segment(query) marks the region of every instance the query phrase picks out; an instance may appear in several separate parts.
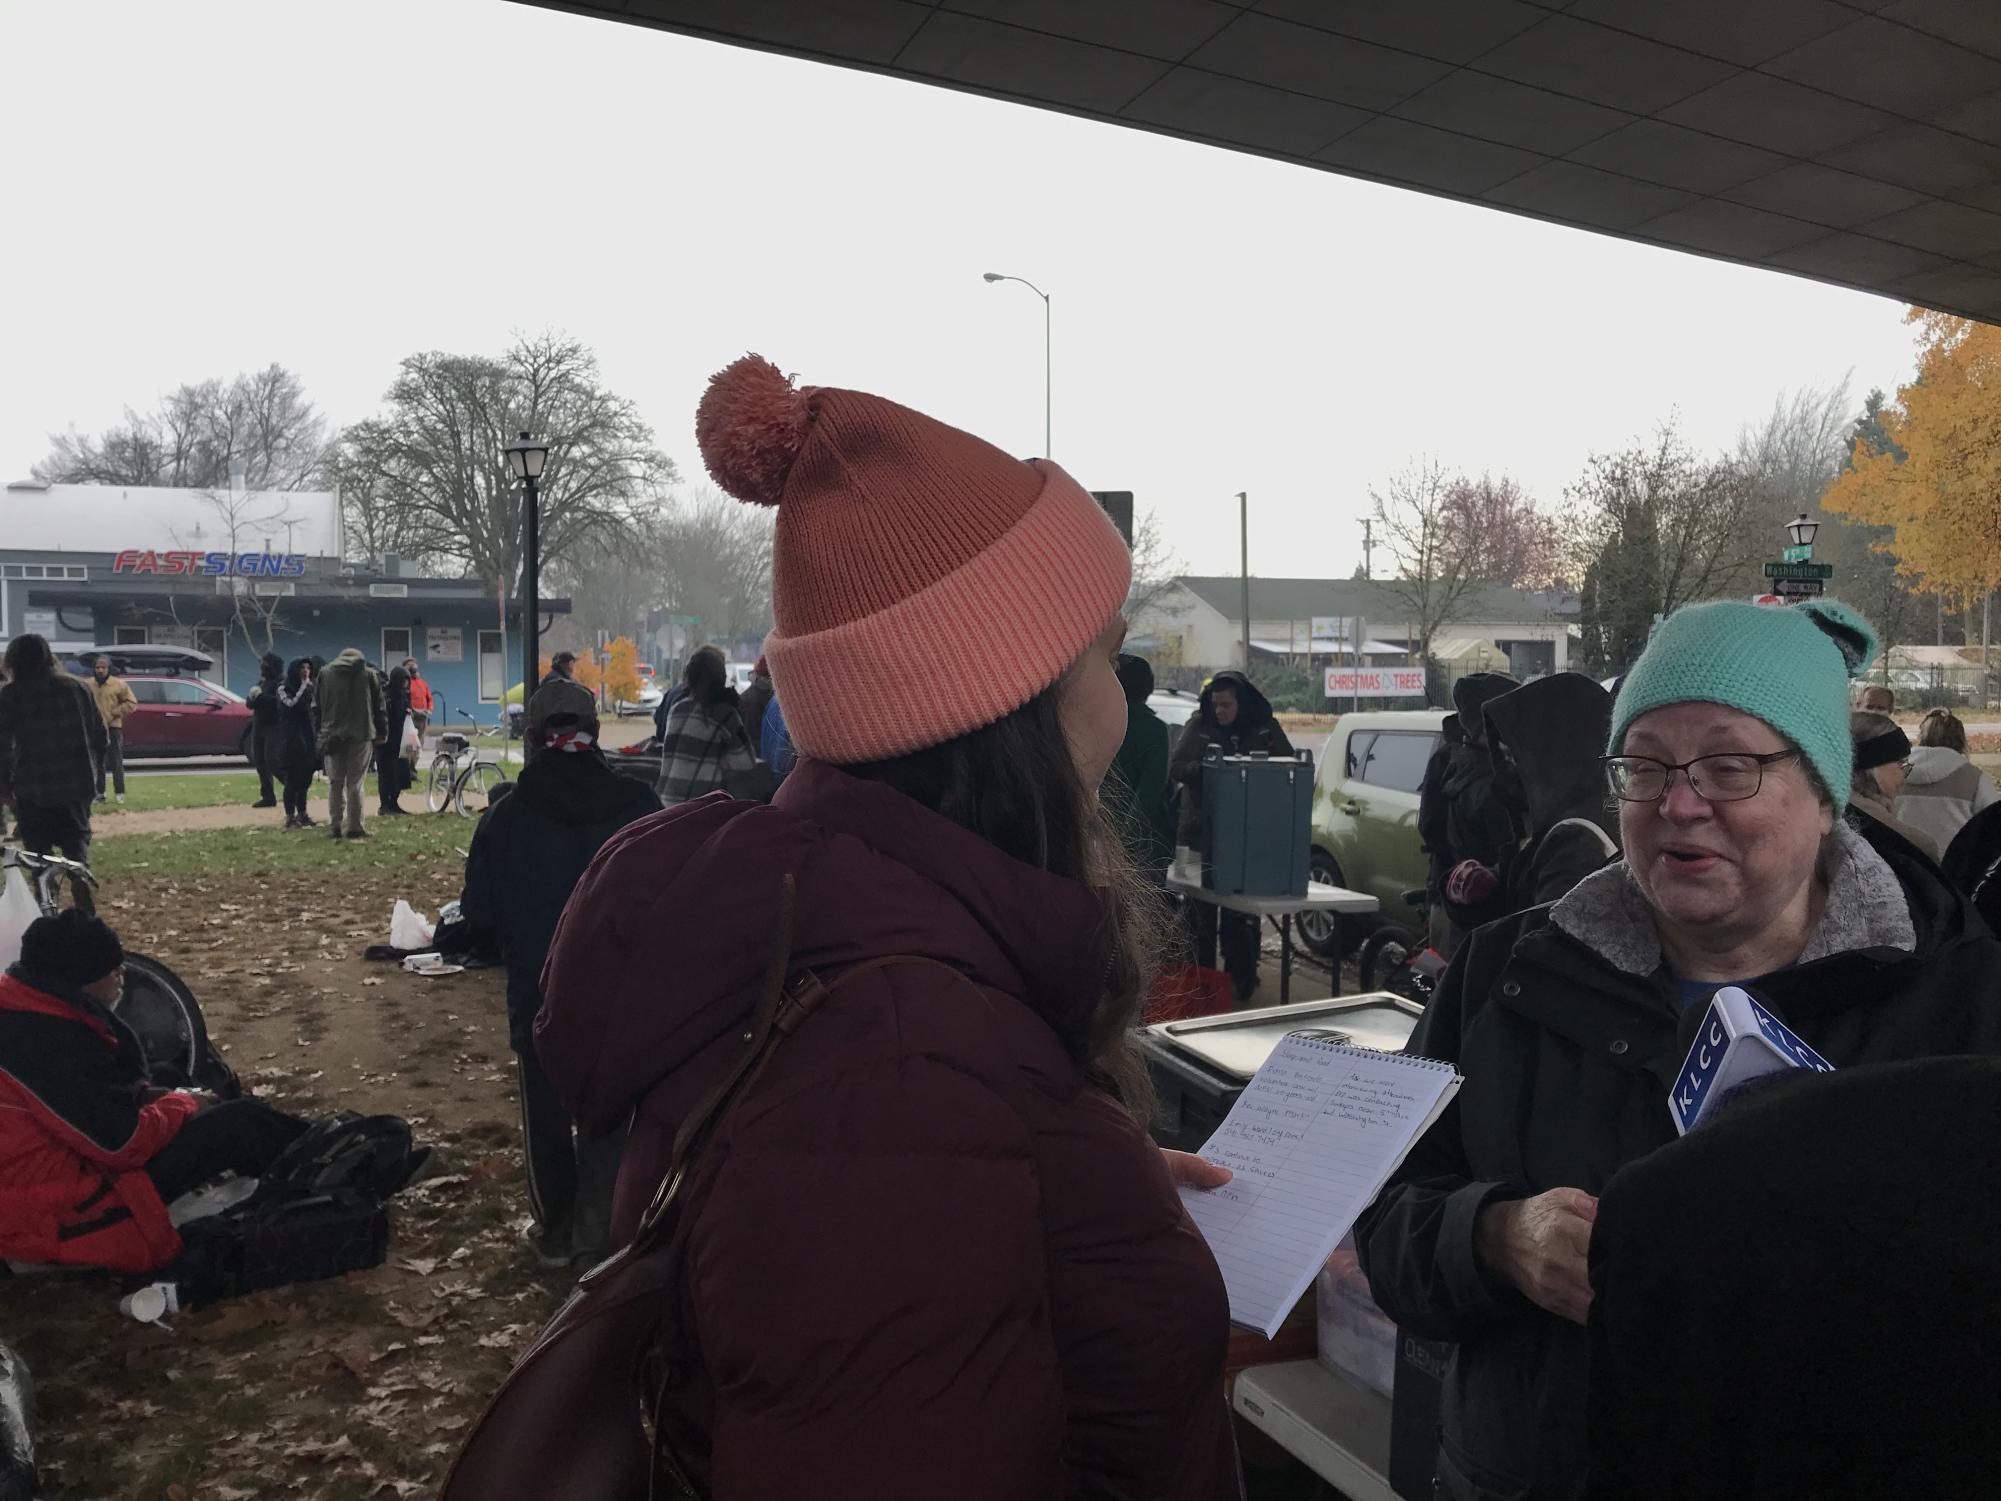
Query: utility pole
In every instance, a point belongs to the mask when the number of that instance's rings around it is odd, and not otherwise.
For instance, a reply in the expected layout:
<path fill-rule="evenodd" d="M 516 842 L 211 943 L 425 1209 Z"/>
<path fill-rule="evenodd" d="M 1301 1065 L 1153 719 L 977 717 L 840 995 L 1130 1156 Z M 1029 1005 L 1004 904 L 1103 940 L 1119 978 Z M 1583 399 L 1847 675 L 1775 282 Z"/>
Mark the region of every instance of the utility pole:
<path fill-rule="evenodd" d="M 1373 576 L 1372 569 L 1373 540 L 1372 531 L 1372 519 L 1365 517 L 1361 523 L 1364 529 L 1364 580 L 1371 580 Z"/>
<path fill-rule="evenodd" d="M 1239 492 L 1237 498 L 1240 503 L 1240 532 L 1242 584 L 1243 669 L 1248 676 L 1252 663 L 1251 593 L 1248 554 L 1248 513 L 1247 492 Z"/>

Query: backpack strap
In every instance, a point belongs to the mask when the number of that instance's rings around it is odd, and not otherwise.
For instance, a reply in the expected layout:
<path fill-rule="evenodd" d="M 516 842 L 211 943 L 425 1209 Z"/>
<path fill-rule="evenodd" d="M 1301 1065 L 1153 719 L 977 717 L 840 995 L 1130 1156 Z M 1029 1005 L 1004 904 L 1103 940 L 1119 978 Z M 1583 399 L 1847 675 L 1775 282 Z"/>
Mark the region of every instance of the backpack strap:
<path fill-rule="evenodd" d="M 929 964 L 964 978 L 953 966 L 921 956 L 900 954 L 875 958 L 844 968 L 829 981 L 810 970 L 789 973 L 796 902 L 796 879 L 789 873 L 784 877 L 760 999 L 747 1029 L 741 1034 L 742 1054 L 724 1079 L 694 1111 L 678 1132 L 673 1155 L 634 1236 L 631 1248 L 635 1254 L 653 1247 L 674 1232 L 678 1218 L 667 1213 L 680 1195 L 694 1163 L 701 1157 L 734 1102 L 752 1084 L 777 1046 L 794 1032 L 836 990 L 863 974 L 900 964 Z"/>

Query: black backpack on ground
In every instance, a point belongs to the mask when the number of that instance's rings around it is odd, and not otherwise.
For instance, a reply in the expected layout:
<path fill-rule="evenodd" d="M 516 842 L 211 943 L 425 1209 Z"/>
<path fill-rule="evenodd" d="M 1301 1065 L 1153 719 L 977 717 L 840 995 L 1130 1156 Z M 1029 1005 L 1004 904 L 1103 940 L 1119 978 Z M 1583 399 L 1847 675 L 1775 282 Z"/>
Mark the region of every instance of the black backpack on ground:
<path fill-rule="evenodd" d="M 293 1283 L 320 1280 L 380 1265 L 386 1258 L 389 1234 L 386 1200 L 406 1184 L 428 1153 L 414 1153 L 410 1127 L 399 1117 L 341 1112 L 313 1123 L 261 1174 L 255 1191 L 239 1204 L 181 1227 L 185 1250 L 162 1276 L 179 1282 L 182 1306 L 200 1306 L 211 1301 Z"/>

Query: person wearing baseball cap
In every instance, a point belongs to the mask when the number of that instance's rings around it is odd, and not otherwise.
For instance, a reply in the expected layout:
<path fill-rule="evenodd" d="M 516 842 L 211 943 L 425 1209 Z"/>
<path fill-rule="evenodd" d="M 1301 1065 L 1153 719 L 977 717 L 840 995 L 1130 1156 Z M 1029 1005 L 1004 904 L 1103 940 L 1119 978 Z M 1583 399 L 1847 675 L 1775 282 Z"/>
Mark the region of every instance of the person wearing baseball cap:
<path fill-rule="evenodd" d="M 1174 1175 L 1212 1186 L 1228 1173 L 1161 1153 L 1145 1134 L 1151 1098 L 1133 1036 L 1156 950 L 1150 907 L 1096 795 L 1127 729 L 1126 698 L 1116 674 L 1131 561 L 1116 529 L 1084 487 L 1048 459 L 1023 460 L 907 406 L 860 390 L 796 385 L 768 361 L 749 355 L 714 377 L 695 418 L 706 467 L 726 493 L 775 512 L 768 667 L 799 762 L 769 806 L 711 794 L 671 809 L 612 840 L 580 883 L 551 952 L 536 1040 L 544 1066 L 584 1126 L 633 1121 L 614 1216 L 614 1239 L 627 1240 L 666 1169 L 680 1122 L 739 1056 L 765 973 L 814 974 L 835 992 L 779 1044 L 710 1139 L 688 1201 L 687 1275 L 661 1356 L 684 1376 L 657 1395 L 662 1438 L 709 1493 L 1017 1497 L 1098 1494 L 1199 1501 L 1235 1493 L 1237 1468 L 1223 1386 L 1228 1301 L 1213 1257 L 1182 1207 Z"/>
<path fill-rule="evenodd" d="M 542 1001 L 541 976 L 553 934 L 579 879 L 601 846 L 623 827 L 661 808 L 649 785 L 614 772 L 599 747 L 599 709 L 594 695 L 578 683 L 560 678 L 536 689 L 526 704 L 524 734 L 530 756 L 509 796 L 495 800 L 481 818 L 468 853 L 459 914 L 475 936 L 499 949 L 507 970 L 506 997 L 510 1043 L 516 1053 L 526 1172 L 534 1221 L 524 1240 L 544 1267 L 600 1260 L 608 1247 L 611 1196 L 624 1134 L 619 1130 L 579 1133 L 538 1061 L 531 1026 Z"/>
<path fill-rule="evenodd" d="M 1358 1249 L 1379 1306 L 1402 1327 L 1457 1344 L 1442 1411 L 1441 1496 L 1577 1494 L 1585 1460 L 1586 1322 L 1593 1295 L 1587 1260 L 1599 1193 L 1619 1169 L 1674 1138 L 1666 1097 L 1686 1050 L 1677 1037 L 1682 1016 L 1727 983 L 1742 986 L 1838 1069 L 1929 1054 L 2001 1052 L 2001 944 L 1928 858 L 1879 823 L 1846 819 L 1853 777 L 1848 690 L 1876 654 L 1876 634 L 1860 615 L 1833 600 L 1780 609 L 1730 601 L 1685 606 L 1659 627 L 1615 699 L 1604 761 L 1607 794 L 1616 802 L 1622 859 L 1584 878 L 1553 904 L 1477 929 L 1454 960 L 1409 1042 L 1412 1053 L 1456 1063 L 1466 1084 L 1356 1227 Z"/>
<path fill-rule="evenodd" d="M 538 689 L 562 683 L 574 682 L 575 675 L 576 653 L 565 650 L 553 654 L 550 663 L 550 668 L 538 685 Z"/>

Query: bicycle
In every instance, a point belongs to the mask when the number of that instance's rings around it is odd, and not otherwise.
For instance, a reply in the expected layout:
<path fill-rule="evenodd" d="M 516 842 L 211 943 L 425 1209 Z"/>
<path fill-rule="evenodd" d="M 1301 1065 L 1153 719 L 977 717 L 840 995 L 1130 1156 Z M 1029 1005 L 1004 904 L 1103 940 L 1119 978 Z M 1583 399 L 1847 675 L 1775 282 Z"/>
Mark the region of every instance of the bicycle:
<path fill-rule="evenodd" d="M 428 772 L 427 803 L 432 814 L 442 813 L 449 805 L 465 818 L 477 817 L 487 809 L 499 789 L 509 783 L 505 767 L 499 760 L 475 752 L 468 734 L 448 731 L 439 734 L 438 749 Z M 461 709 L 456 713 L 475 727 L 479 724 L 468 711 Z"/>
<path fill-rule="evenodd" d="M 1362 992 L 1387 991 L 1421 1003 L 1429 1001 L 1448 963 L 1420 932 L 1401 924 L 1389 923 L 1379 927 L 1365 938 L 1357 954 L 1357 983 Z M 1405 901 L 1417 912 L 1420 923 L 1427 919 L 1433 899 L 1428 891 L 1418 890 L 1403 893 Z"/>
<path fill-rule="evenodd" d="M 237 1098 L 242 1089 L 233 1070 L 212 1047 L 198 1001 L 183 980 L 159 960 L 127 950 L 125 957 L 123 993 L 110 1010 L 137 1035 L 156 1083 L 172 1087 L 188 1086 L 206 1089 L 223 1099 Z M 21 847 L 0 847 L 0 871 L 19 870 L 45 917 L 60 913 L 64 886 L 95 891 L 100 883 L 86 866 L 59 856 L 35 854 Z"/>

